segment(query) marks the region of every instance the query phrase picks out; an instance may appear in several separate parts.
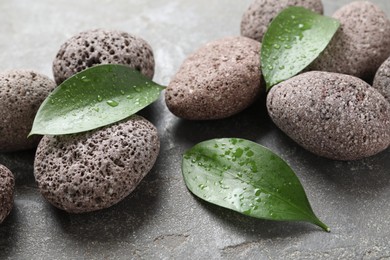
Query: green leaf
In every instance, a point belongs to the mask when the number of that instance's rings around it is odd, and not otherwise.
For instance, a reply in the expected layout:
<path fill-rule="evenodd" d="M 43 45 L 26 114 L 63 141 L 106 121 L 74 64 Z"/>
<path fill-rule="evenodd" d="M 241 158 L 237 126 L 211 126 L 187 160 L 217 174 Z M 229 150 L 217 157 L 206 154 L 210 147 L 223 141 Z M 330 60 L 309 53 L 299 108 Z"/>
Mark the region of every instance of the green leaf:
<path fill-rule="evenodd" d="M 117 65 L 110 64 L 95 66 L 85 70 L 73 76 L 65 81 L 52 92 L 41 105 L 36 115 L 30 135 L 36 134 L 49 135 L 61 135 L 82 132 L 98 128 L 119 121 L 132 115 L 157 100 L 161 92 L 164 88 L 149 79 L 136 70 L 123 65 Z"/>
<path fill-rule="evenodd" d="M 183 155 L 182 170 L 185 182 L 189 190 L 198 197 L 209 202 L 241 213 L 252 217 L 282 221 L 307 221 L 315 224 L 329 232 L 329 228 L 317 218 L 313 212 L 301 183 L 287 163 L 267 148 L 253 142 L 241 139 L 216 139 L 199 143 Z"/>
<path fill-rule="evenodd" d="M 261 56 L 262 72 L 264 76 L 268 90 L 274 85 L 291 77 L 296 75 L 313 62 L 326 47 L 341 24 L 336 20 L 332 18 L 323 16 L 301 7 L 292 6 L 285 9 L 274 18 L 264 36 L 262 44 Z"/>

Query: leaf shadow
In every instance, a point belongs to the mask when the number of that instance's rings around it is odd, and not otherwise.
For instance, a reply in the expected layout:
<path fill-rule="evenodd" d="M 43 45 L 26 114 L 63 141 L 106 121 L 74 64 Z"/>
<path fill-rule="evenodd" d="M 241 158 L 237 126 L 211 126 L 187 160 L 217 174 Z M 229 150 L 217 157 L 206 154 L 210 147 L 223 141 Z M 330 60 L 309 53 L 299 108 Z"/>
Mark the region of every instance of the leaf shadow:
<path fill-rule="evenodd" d="M 269 125 L 270 120 L 267 113 L 264 99 L 259 100 L 243 111 L 233 116 L 224 119 L 201 121 L 192 121 L 178 118 L 172 130 L 174 136 L 177 142 L 186 146 L 186 147 L 190 147 L 202 141 L 217 138 L 241 138 L 255 141 L 261 136 L 266 134 L 270 130 Z"/>
<path fill-rule="evenodd" d="M 33 173 L 33 169 L 35 154 L 36 149 L 29 150 L 16 152 L 4 153 L 0 153 L 0 163 L 7 167 L 13 174 L 15 178 L 15 185 L 17 186 L 26 185 L 31 186 L 35 186 L 35 179 Z"/>
<path fill-rule="evenodd" d="M 53 206 L 48 203 L 45 210 L 50 212 L 54 217 L 54 226 L 58 227 L 62 233 L 66 236 L 68 240 L 83 244 L 87 244 L 92 241 L 107 242 L 116 242 L 126 240 L 133 239 L 132 234 L 137 233 L 153 219 L 158 212 L 156 209 L 161 203 L 161 198 L 160 194 L 161 190 L 159 171 L 155 166 L 148 174 L 131 194 L 118 203 L 108 208 L 93 212 L 77 214 L 68 213 Z"/>
<path fill-rule="evenodd" d="M 273 134 L 275 135 L 275 146 L 284 147 L 288 147 L 289 153 L 285 154 L 285 158 L 294 169 L 303 169 L 295 172 L 300 176 L 302 180 L 307 179 L 309 180 L 315 178 L 323 182 L 325 186 L 332 186 L 336 188 L 338 192 L 345 193 L 359 197 L 375 196 L 375 192 L 380 192 L 386 190 L 390 185 L 390 148 L 376 155 L 366 158 L 354 161 L 341 161 L 325 158 L 312 153 L 300 146 L 280 130 L 276 129 Z"/>
<path fill-rule="evenodd" d="M 17 224 L 18 214 L 17 210 L 13 209 L 3 222 L 0 225 L 0 259 L 6 259 L 12 256 L 18 244 L 18 239 L 19 237 L 17 232 L 15 232 Z"/>
<path fill-rule="evenodd" d="M 259 240 L 280 238 L 297 237 L 312 232 L 324 232 L 322 229 L 308 222 L 286 221 L 276 221 L 256 218 L 247 216 L 238 212 L 212 204 L 194 196 L 198 204 L 202 207 L 212 216 L 225 227 L 227 227 L 233 234 L 239 234 L 249 240 Z"/>

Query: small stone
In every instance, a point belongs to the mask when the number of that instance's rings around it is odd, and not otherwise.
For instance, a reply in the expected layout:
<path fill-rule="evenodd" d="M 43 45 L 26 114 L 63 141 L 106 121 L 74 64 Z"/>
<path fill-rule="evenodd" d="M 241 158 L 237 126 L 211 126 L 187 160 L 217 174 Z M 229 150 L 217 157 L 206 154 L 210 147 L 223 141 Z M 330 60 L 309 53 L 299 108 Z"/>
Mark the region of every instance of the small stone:
<path fill-rule="evenodd" d="M 335 160 L 356 160 L 374 155 L 388 148 L 390 144 L 390 105 L 378 91 L 360 79 L 352 76 L 335 73 L 313 71 L 296 76 L 273 87 L 270 91 L 267 98 L 267 107 L 271 118 L 278 127 L 301 146 L 315 154 Z"/>
<path fill-rule="evenodd" d="M 2 165 L 0 165 L 0 225 L 9 214 L 10 213 L 13 206 L 14 192 L 15 181 L 13 175 L 9 169 Z"/>
<path fill-rule="evenodd" d="M 143 39 L 127 33 L 119 31 L 110 31 L 99 29 L 79 33 L 66 41 L 59 50 L 53 63 L 53 72 L 56 83 L 59 84 L 76 73 L 98 64 L 119 64 L 126 65 L 141 72 L 143 74 L 151 79 L 153 78 L 155 65 L 153 53 L 151 46 Z"/>
<path fill-rule="evenodd" d="M 192 120 L 205 120 L 225 118 L 238 113 L 253 103 L 257 98 L 261 91 L 261 76 L 259 54 L 261 46 L 259 42 L 245 37 L 230 37 L 208 43 L 189 56 L 183 63 L 179 70 L 173 78 L 166 90 L 165 97 L 166 104 L 171 112 L 179 117 Z"/>
<path fill-rule="evenodd" d="M 277 0 L 279 1 L 271 0 L 254 0 L 247 10 L 243 15 L 241 22 L 241 35 L 262 42 L 263 37 L 268 28 L 270 23 L 277 15 L 280 12 L 284 9 L 291 6 L 299 6 L 304 7 L 320 14 L 324 13 L 323 12 L 323 5 L 321 0 Z"/>
<path fill-rule="evenodd" d="M 377 89 L 385 98 L 389 103 L 390 101 L 390 56 L 379 68 L 374 78 L 373 87 Z"/>
<path fill-rule="evenodd" d="M 40 106 L 43 101 L 56 86 L 52 80 L 45 76 L 30 70 L 11 70 L 0 73 L 0 152 L 7 152 L 31 149 L 36 147 L 39 142 L 40 137 L 35 136 L 28 138 L 27 137 L 32 127 L 33 121 Z"/>
<path fill-rule="evenodd" d="M 334 13 L 333 17 L 342 24 L 325 50 L 314 62 L 310 67 L 311 70 L 316 70 L 334 72 L 356 76 L 367 81 L 371 82 L 378 68 L 390 55 L 390 21 L 385 13 L 378 7 L 372 3 L 367 1 L 356 1 L 344 6 Z"/>
<path fill-rule="evenodd" d="M 131 118 L 98 130 L 76 135 L 56 136 L 47 136 L 43 137 L 38 147 L 34 164 L 34 175 L 41 193 L 52 205 L 71 213 L 80 213 L 94 211 L 107 208 L 117 203 L 130 194 L 137 186 L 143 178 L 152 168 L 158 155 L 160 144 L 156 128 L 147 120 L 139 116 L 132 116 Z"/>

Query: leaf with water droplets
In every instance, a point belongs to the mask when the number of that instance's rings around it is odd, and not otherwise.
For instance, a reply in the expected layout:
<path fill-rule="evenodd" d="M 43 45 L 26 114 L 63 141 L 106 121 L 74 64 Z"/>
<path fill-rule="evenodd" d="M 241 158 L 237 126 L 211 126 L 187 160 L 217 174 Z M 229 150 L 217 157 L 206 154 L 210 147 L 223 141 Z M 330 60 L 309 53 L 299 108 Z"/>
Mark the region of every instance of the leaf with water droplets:
<path fill-rule="evenodd" d="M 184 154 L 182 164 L 182 171 L 186 185 L 191 192 L 200 198 L 209 202 L 241 213 L 252 217 L 282 221 L 307 221 L 317 225 L 327 231 L 330 229 L 315 216 L 300 181 L 290 167 L 278 156 L 267 148 L 253 142 L 241 139 L 229 138 L 231 139 L 216 139 L 199 143 Z"/>
<path fill-rule="evenodd" d="M 81 72 L 66 80 L 51 93 L 42 104 L 37 113 L 30 135 L 36 134 L 49 135 L 58 135 L 82 132 L 98 128 L 119 121 L 132 115 L 157 100 L 164 87 L 155 83 L 137 71 L 127 66 L 109 64 L 95 66 Z"/>
<path fill-rule="evenodd" d="M 341 24 L 338 21 L 332 18 L 320 15 L 302 7 L 293 6 L 285 9 L 277 15 L 270 25 L 264 36 L 262 43 L 261 58 L 262 70 L 268 90 L 274 85 L 294 76 L 300 72 L 316 59 L 327 46 Z"/>

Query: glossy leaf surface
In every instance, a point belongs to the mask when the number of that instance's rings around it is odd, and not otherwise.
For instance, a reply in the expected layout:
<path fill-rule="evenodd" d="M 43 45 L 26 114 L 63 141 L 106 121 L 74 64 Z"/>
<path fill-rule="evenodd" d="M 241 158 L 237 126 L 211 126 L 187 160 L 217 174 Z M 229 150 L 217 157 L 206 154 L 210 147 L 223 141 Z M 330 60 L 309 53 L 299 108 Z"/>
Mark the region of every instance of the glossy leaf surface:
<path fill-rule="evenodd" d="M 95 66 L 81 72 L 66 80 L 51 93 L 42 104 L 36 115 L 30 135 L 34 134 L 51 135 L 58 135 L 82 132 L 101 127 L 119 121 L 132 115 L 157 100 L 161 91 L 165 88 L 150 80 L 139 72 L 124 65 L 115 65 L 109 64 Z"/>
<path fill-rule="evenodd" d="M 307 221 L 315 224 L 329 232 L 329 228 L 318 219 L 313 212 L 301 183 L 287 163 L 269 149 L 250 141 L 232 138 L 234 139 L 216 139 L 199 143 L 183 155 L 182 170 L 185 182 L 189 190 L 198 197 L 209 202 L 241 213 L 253 217 L 273 220 L 300 221 Z"/>
<path fill-rule="evenodd" d="M 317 58 L 326 47 L 336 32 L 340 25 L 338 21 L 332 18 L 320 15 L 302 7 L 293 6 L 285 9 L 274 18 L 263 38 L 262 45 L 261 56 L 262 72 L 264 76 L 268 90 L 274 85 L 291 77 L 299 73 Z"/>

